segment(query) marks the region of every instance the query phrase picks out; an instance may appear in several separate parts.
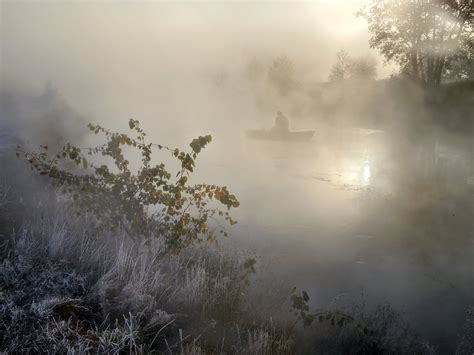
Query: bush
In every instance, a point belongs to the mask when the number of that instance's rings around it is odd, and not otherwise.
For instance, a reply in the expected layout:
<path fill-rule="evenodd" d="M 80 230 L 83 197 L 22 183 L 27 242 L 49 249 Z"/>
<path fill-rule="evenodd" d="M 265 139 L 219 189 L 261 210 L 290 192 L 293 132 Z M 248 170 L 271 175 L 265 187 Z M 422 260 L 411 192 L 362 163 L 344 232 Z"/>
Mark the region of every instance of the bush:
<path fill-rule="evenodd" d="M 41 215 L 24 215 L 25 233 L 15 238 L 15 243 L 9 246 L 8 257 L 0 263 L 0 351 L 12 352 L 57 353 L 116 353 L 127 352 L 136 354 L 154 352 L 193 354 L 226 352 L 231 353 L 266 354 L 277 348 L 282 351 L 273 353 L 289 353 L 290 341 L 276 319 L 278 308 L 272 307 L 273 321 L 259 310 L 270 300 L 285 302 L 286 292 L 276 292 L 256 300 L 252 295 L 257 284 L 249 283 L 254 264 L 243 254 L 222 252 L 210 247 L 191 245 L 182 249 L 179 253 L 156 253 L 154 242 L 147 246 L 137 245 L 128 238 L 118 238 L 113 234 L 105 234 L 100 238 L 93 238 L 95 227 L 87 222 L 87 217 L 70 215 L 67 202 L 61 202 L 54 211 L 42 211 Z"/>
<path fill-rule="evenodd" d="M 137 241 L 144 239 L 148 241 L 153 237 L 162 239 L 168 248 L 179 249 L 195 241 L 208 240 L 216 243 L 216 231 L 210 228 L 208 221 L 218 215 L 224 217 L 231 225 L 235 223 L 228 211 L 239 206 L 238 200 L 224 187 L 206 184 L 189 184 L 189 178 L 194 169 L 197 156 L 205 146 L 211 142 L 211 136 L 201 136 L 190 143 L 191 153 L 146 141 L 146 133 L 141 129 L 137 120 L 130 119 L 129 124 L 130 130 L 135 133 L 135 138 L 120 133 L 112 132 L 98 125 L 89 125 L 90 130 L 97 134 L 104 134 L 107 143 L 97 147 L 84 149 L 68 144 L 57 154 L 49 154 L 47 146 L 41 146 L 39 151 L 27 151 L 19 147 L 16 155 L 25 157 L 29 161 L 31 168 L 48 177 L 65 193 L 70 195 L 75 199 L 78 212 L 91 211 L 100 226 L 105 230 L 117 231 L 121 229 L 125 230 L 128 236 Z M 152 164 L 152 149 L 166 150 L 180 162 L 180 169 L 175 175 L 168 171 L 163 163 Z M 124 152 L 124 146 L 137 150 L 141 158 L 141 165 L 136 171 L 132 170 Z M 85 152 L 90 156 L 101 156 L 112 159 L 114 166 L 110 167 L 106 164 L 98 165 L 87 160 Z M 211 202 L 216 201 L 226 207 L 224 211 Z M 219 232 L 226 235 L 222 228 Z"/>

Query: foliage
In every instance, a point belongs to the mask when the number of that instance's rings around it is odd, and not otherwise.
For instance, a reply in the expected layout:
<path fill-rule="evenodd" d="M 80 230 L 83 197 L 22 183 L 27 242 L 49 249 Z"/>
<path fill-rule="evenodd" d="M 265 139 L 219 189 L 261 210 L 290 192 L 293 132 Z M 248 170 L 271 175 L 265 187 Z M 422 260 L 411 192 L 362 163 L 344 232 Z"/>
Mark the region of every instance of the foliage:
<path fill-rule="evenodd" d="M 454 56 L 452 60 L 446 65 L 446 69 L 444 74 L 444 78 L 454 80 L 474 80 L 474 55 L 466 53 L 459 53 L 458 55 Z M 474 41 L 472 45 L 474 48 Z"/>
<path fill-rule="evenodd" d="M 350 60 L 348 70 L 352 78 L 361 79 L 366 79 L 371 80 L 375 79 L 377 75 L 376 66 L 376 61 L 371 57 L 358 57 Z"/>
<path fill-rule="evenodd" d="M 337 53 L 336 54 L 336 62 L 331 69 L 329 80 L 334 82 L 341 81 L 347 78 L 348 73 L 347 73 L 349 62 L 348 64 L 349 57 L 347 52 L 343 50 L 342 50 Z"/>
<path fill-rule="evenodd" d="M 168 247 L 181 248 L 195 241 L 206 240 L 216 242 L 215 228 L 211 229 L 208 222 L 216 216 L 221 216 L 232 225 L 236 222 L 230 217 L 229 210 L 239 206 L 238 200 L 224 187 L 206 184 L 189 184 L 189 177 L 194 170 L 197 157 L 201 150 L 211 142 L 211 136 L 201 136 L 190 142 L 191 152 L 186 152 L 146 141 L 146 133 L 141 129 L 137 120 L 129 119 L 129 129 L 135 133 L 135 139 L 126 134 L 112 132 L 98 125 L 89 125 L 90 130 L 106 137 L 106 143 L 97 147 L 84 149 L 68 144 L 58 153 L 53 155 L 49 154 L 47 146 L 42 146 L 39 152 L 29 152 L 19 148 L 17 154 L 28 159 L 32 169 L 50 178 L 54 184 L 74 198 L 79 212 L 90 211 L 95 215 L 100 226 L 108 230 L 115 231 L 122 227 L 134 241 L 139 237 L 148 241 L 153 237 L 162 238 Z M 153 148 L 168 151 L 180 164 L 180 170 L 173 176 L 162 163 L 152 164 Z M 141 165 L 136 171 L 132 170 L 124 152 L 124 146 L 137 151 L 141 158 Z M 101 156 L 112 159 L 114 164 L 111 168 L 107 164 L 97 165 L 86 159 L 85 150 L 89 156 Z M 213 199 L 226 207 L 225 211 L 212 204 Z M 220 233 L 227 235 L 221 228 Z"/>
<path fill-rule="evenodd" d="M 359 12 L 359 15 L 367 19 L 372 36 L 369 43 L 372 48 L 378 48 L 387 61 L 397 62 L 403 70 L 421 83 L 431 85 L 439 85 L 443 73 L 453 58 L 461 52 L 468 53 L 471 58 L 473 51 L 472 45 L 473 37 L 474 3 L 470 0 L 390 0 L 382 1 L 374 0 L 369 8 Z"/>
<path fill-rule="evenodd" d="M 340 327 L 350 323 L 358 328 L 365 335 L 372 335 L 375 333 L 369 330 L 362 322 L 356 320 L 351 316 L 339 311 L 319 311 L 311 312 L 308 303 L 310 298 L 307 292 L 303 290 L 299 293 L 294 287 L 291 297 L 292 305 L 291 305 L 293 313 L 295 313 L 302 322 L 304 327 L 310 327 L 316 318 L 321 322 L 329 322 L 333 326 L 337 325 Z"/>
<path fill-rule="evenodd" d="M 456 355 L 472 354 L 474 351 L 474 307 L 471 306 L 466 313 L 466 319 L 461 332 L 458 337 L 458 341 L 456 351 Z"/>
<path fill-rule="evenodd" d="M 375 60 L 371 57 L 360 57 L 352 58 L 346 51 L 342 50 L 336 53 L 336 61 L 331 70 L 329 77 L 329 81 L 334 82 L 339 82 L 349 78 L 358 79 L 368 79 L 370 80 L 376 78 L 376 64 Z"/>
<path fill-rule="evenodd" d="M 280 95 L 284 96 L 289 94 L 296 84 L 296 81 L 294 75 L 294 69 L 293 64 L 290 59 L 286 56 L 280 56 L 275 59 L 271 65 L 268 72 L 268 77 L 271 84 L 274 85 Z"/>
<path fill-rule="evenodd" d="M 311 311 L 308 303 L 310 298 L 304 290 L 299 292 L 294 288 L 291 296 L 292 310 L 302 324 L 304 332 L 308 336 L 303 353 L 328 354 L 399 354 L 404 353 L 431 354 L 435 353 L 430 344 L 423 341 L 414 333 L 408 323 L 404 322 L 400 314 L 388 304 L 379 305 L 372 311 L 368 311 L 363 304 L 354 304 L 348 308 L 341 304 L 336 308 L 323 309 Z"/>

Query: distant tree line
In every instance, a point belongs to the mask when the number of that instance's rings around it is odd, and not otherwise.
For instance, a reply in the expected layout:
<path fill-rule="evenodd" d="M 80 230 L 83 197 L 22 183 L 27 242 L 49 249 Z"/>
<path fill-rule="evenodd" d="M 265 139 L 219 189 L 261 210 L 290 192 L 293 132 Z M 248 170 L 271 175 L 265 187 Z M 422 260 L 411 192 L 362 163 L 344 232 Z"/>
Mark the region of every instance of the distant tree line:
<path fill-rule="evenodd" d="M 376 66 L 377 64 L 374 58 L 368 56 L 364 57 L 351 57 L 346 51 L 342 50 L 336 54 L 336 63 L 332 66 L 329 77 L 329 81 L 336 82 L 351 78 L 356 79 L 365 79 L 372 80 L 376 78 L 377 74 Z"/>
<path fill-rule="evenodd" d="M 428 87 L 438 87 L 443 81 L 474 80 L 474 0 L 374 0 L 356 14 L 366 19 L 371 37 L 369 41 L 370 48 L 378 49 L 387 62 L 395 63 L 399 66 L 400 74 Z M 287 55 L 275 57 L 268 66 L 253 57 L 247 64 L 245 74 L 248 80 L 255 83 L 264 80 L 282 96 L 287 96 L 299 86 L 293 62 Z M 348 79 L 374 80 L 377 76 L 377 62 L 373 57 L 367 56 L 354 57 L 342 50 L 337 53 L 335 62 L 331 68 L 328 79 L 332 82 L 338 82 Z"/>

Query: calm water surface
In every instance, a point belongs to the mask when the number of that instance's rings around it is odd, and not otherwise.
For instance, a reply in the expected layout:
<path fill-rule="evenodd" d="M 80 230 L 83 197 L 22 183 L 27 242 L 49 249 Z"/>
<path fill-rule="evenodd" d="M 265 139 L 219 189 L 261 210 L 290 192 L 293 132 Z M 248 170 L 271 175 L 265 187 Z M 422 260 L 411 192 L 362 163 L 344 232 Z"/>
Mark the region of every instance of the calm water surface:
<path fill-rule="evenodd" d="M 274 272 L 287 278 L 291 284 L 309 290 L 315 306 L 326 305 L 338 296 L 357 297 L 364 293 L 364 298 L 374 303 L 388 302 L 404 312 L 422 334 L 434 340 L 441 349 L 449 349 L 464 318 L 466 307 L 473 302 L 473 192 L 472 143 L 467 139 L 455 139 L 432 132 L 429 136 L 411 141 L 404 135 L 392 135 L 378 130 L 325 128 L 318 131 L 310 142 L 279 142 L 249 141 L 239 133 L 215 140 L 214 145 L 199 164 L 212 167 L 213 175 L 206 179 L 225 183 L 240 198 L 241 206 L 234 214 L 239 223 L 231 232 L 232 243 L 243 245 L 261 257 Z"/>

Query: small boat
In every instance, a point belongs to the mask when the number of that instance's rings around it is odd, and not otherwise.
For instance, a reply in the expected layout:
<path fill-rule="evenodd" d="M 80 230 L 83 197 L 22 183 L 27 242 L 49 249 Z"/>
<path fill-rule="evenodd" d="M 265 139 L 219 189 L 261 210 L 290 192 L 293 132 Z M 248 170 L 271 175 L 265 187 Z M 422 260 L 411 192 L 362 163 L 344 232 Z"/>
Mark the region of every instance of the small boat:
<path fill-rule="evenodd" d="M 255 130 L 248 130 L 246 133 L 248 138 L 252 139 L 263 140 L 288 141 L 309 141 L 313 136 L 315 132 L 314 130 L 302 130 L 282 131 L 272 130 L 259 129 Z"/>

